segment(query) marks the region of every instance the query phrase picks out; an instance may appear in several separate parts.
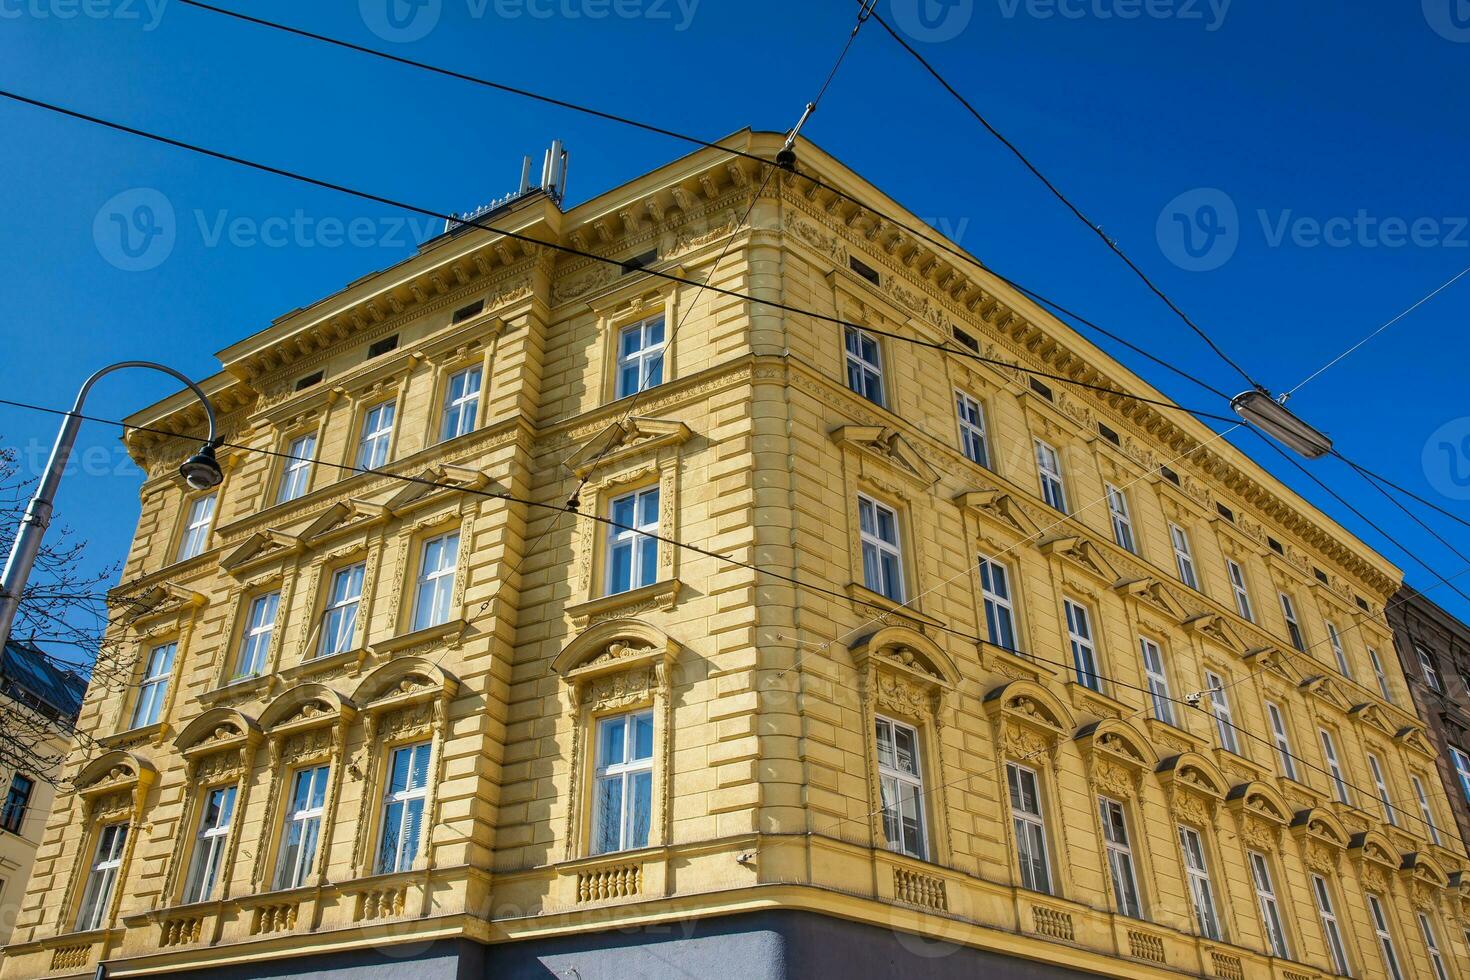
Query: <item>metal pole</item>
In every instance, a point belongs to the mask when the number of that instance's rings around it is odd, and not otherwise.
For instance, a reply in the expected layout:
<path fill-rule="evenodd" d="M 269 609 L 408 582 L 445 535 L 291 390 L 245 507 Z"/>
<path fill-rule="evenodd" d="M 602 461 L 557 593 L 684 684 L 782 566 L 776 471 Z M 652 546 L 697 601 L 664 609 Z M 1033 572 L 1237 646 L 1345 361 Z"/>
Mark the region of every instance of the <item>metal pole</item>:
<path fill-rule="evenodd" d="M 44 471 L 22 519 L 0 580 L 0 650 L 8 643 L 20 600 L 52 516 L 55 495 L 63 472 L 71 454 L 82 419 L 80 414 L 87 395 L 98 380 L 116 370 L 134 367 L 154 369 L 168 374 L 188 386 L 204 406 L 208 421 L 208 442 L 212 445 L 216 438 L 216 421 L 213 407 L 204 392 L 189 378 L 169 367 L 149 361 L 123 361 L 104 367 L 86 380 L 79 391 L 71 411 L 65 416 Z"/>

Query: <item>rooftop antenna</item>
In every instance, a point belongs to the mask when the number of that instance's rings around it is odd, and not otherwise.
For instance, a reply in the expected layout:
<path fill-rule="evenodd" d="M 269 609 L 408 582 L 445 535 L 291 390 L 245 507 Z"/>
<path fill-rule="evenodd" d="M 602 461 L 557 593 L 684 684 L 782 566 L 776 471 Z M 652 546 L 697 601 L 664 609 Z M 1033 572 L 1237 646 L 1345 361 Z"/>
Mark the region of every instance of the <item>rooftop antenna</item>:
<path fill-rule="evenodd" d="M 568 154 L 559 139 L 555 139 L 544 155 L 541 188 L 546 194 L 559 204 L 563 198 L 565 190 Z"/>

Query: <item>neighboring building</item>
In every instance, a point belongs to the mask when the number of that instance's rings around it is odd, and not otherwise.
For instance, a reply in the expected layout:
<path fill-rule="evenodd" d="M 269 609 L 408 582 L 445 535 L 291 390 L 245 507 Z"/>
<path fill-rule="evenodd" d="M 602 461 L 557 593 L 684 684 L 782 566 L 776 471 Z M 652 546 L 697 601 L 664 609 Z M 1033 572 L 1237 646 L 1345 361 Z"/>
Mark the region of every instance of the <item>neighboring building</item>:
<path fill-rule="evenodd" d="M 133 416 L 129 443 L 145 473 L 139 528 L 117 594 L 148 651 L 128 700 L 88 699 L 81 724 L 111 751 L 77 761 L 52 816 L 3 977 L 70 976 L 273 977 L 1067 976 L 1388 977 L 1386 948 L 1405 977 L 1468 976 L 1462 845 L 1390 647 L 1383 607 L 1402 581 L 1398 570 L 1186 414 L 1014 372 L 1005 362 L 1158 399 L 1162 395 L 1004 284 L 799 177 L 705 148 L 566 212 L 538 193 L 491 213 L 499 227 L 624 261 L 622 268 L 467 227 L 220 352 L 225 371 L 204 383 L 222 412 L 226 477 L 217 492 L 190 493 L 173 472 L 200 434 L 201 411 L 182 393 Z M 800 166 L 891 215 L 899 206 L 804 140 Z M 651 268 L 934 344 L 928 348 L 660 278 Z M 772 158 L 781 135 L 741 133 L 728 145 Z M 684 541 L 745 564 L 674 547 Z M 580 515 L 555 510 L 576 493 Z"/>
<path fill-rule="evenodd" d="M 1470 840 L 1470 628 L 1411 587 L 1407 583 L 1387 609 L 1388 619 L 1394 630 L 1395 644 L 1418 714 L 1427 724 L 1427 733 L 1438 752 L 1438 767 L 1462 840 Z"/>
<path fill-rule="evenodd" d="M 58 668 L 35 643 L 13 640 L 0 651 L 0 742 L 0 821 L 0 945 L 8 943 L 19 914 L 37 849 L 52 806 L 55 782 L 71 747 L 72 733 L 86 689 L 86 681 L 72 672 Z M 29 764 L 15 765 L 19 756 L 25 756 Z"/>

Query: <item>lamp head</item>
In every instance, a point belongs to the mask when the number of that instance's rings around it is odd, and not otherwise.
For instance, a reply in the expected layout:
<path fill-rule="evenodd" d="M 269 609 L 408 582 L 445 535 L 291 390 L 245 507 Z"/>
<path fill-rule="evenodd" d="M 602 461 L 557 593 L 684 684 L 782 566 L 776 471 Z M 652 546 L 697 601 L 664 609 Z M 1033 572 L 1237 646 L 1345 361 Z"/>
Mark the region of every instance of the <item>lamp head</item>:
<path fill-rule="evenodd" d="M 206 490 L 216 487 L 222 482 L 223 474 L 216 457 L 216 446 L 212 443 L 206 443 L 200 450 L 181 464 L 179 471 L 191 488 L 195 490 Z"/>

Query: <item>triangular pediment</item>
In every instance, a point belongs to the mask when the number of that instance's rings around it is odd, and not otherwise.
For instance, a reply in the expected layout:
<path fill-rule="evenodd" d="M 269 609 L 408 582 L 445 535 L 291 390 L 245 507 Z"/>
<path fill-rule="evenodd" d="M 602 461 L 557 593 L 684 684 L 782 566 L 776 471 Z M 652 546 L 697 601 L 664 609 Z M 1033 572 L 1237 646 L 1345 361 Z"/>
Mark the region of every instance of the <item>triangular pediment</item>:
<path fill-rule="evenodd" d="M 939 479 L 939 474 L 925 461 L 920 453 L 897 431 L 888 427 L 847 425 L 839 427 L 831 432 L 832 439 L 840 445 L 851 446 L 881 460 L 895 470 L 927 487 L 932 487 Z"/>
<path fill-rule="evenodd" d="M 1244 653 L 1244 660 L 1255 669 L 1265 669 L 1273 671 L 1280 676 L 1293 682 L 1298 681 L 1300 676 L 1289 664 L 1289 658 L 1277 647 L 1268 646 L 1254 648 Z"/>
<path fill-rule="evenodd" d="M 1032 519 L 1023 506 L 1010 495 L 994 489 L 962 493 L 954 499 L 961 506 L 973 508 L 979 514 L 1011 531 L 1019 532 L 1028 538 L 1039 535 L 1040 526 Z"/>
<path fill-rule="evenodd" d="M 649 418 L 633 417 L 611 423 L 589 439 L 564 464 L 579 477 L 585 477 L 600 467 L 611 463 L 635 452 L 681 444 L 691 438 L 692 430 L 682 422 Z"/>
<path fill-rule="evenodd" d="M 1058 535 L 1042 541 L 1038 547 L 1043 553 L 1063 558 L 1110 586 L 1118 582 L 1121 576 L 1116 567 L 1111 564 L 1102 550 L 1089 540 L 1080 536 Z"/>
<path fill-rule="evenodd" d="M 325 536 L 355 524 L 381 521 L 389 517 L 389 508 L 381 504 L 355 499 L 335 503 L 324 511 L 298 532 L 299 537 L 308 543 L 313 543 Z"/>
<path fill-rule="evenodd" d="M 296 554 L 303 550 L 304 544 L 299 536 L 275 529 L 266 529 L 253 534 L 234 549 L 221 557 L 219 561 L 221 568 L 232 573 L 275 559 Z"/>
<path fill-rule="evenodd" d="M 1330 677 L 1323 675 L 1318 675 L 1305 680 L 1300 684 L 1301 688 L 1315 695 L 1323 701 L 1343 712 L 1347 712 L 1350 708 L 1350 702 L 1342 693 L 1337 683 Z"/>
<path fill-rule="evenodd" d="M 490 483 L 488 475 L 481 470 L 449 464 L 439 464 L 409 476 L 403 488 L 383 503 L 383 507 L 392 514 L 399 515 L 444 495 L 482 489 Z"/>
<path fill-rule="evenodd" d="M 1364 720 L 1391 737 L 1397 733 L 1397 729 L 1382 710 L 1375 704 L 1371 702 L 1365 702 L 1351 707 L 1349 714 Z"/>
<path fill-rule="evenodd" d="M 1193 616 L 1186 621 L 1186 625 L 1195 632 L 1216 642 L 1237 655 L 1242 655 L 1247 651 L 1247 646 L 1240 634 L 1222 615 L 1211 613 Z"/>
<path fill-rule="evenodd" d="M 1155 578 L 1144 577 L 1118 582 L 1115 588 L 1137 599 L 1142 603 L 1166 614 L 1174 621 L 1182 624 L 1189 614 L 1186 608 L 1168 587 Z"/>
<path fill-rule="evenodd" d="M 1423 755 L 1432 757 L 1437 754 L 1426 738 L 1423 729 L 1416 726 L 1406 726 L 1398 731 L 1394 736 L 1394 740 L 1398 743 L 1409 747 Z"/>

